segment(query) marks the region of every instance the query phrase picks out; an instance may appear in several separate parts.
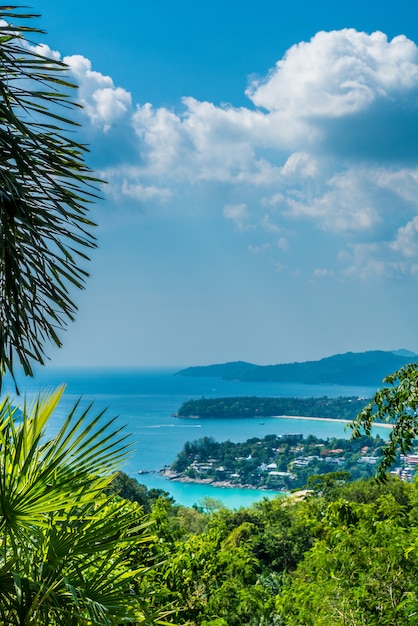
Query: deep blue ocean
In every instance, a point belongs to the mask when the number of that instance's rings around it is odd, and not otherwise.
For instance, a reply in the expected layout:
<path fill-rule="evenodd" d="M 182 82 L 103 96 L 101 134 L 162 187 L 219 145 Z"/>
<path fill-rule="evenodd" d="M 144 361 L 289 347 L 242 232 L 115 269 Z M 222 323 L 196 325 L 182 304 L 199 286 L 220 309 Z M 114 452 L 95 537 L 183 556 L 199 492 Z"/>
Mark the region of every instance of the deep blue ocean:
<path fill-rule="evenodd" d="M 251 396 L 289 396 L 300 397 L 329 396 L 333 397 L 348 396 L 371 397 L 377 389 L 369 387 L 288 384 L 278 383 L 253 383 L 206 378 L 192 378 L 176 375 L 176 370 L 160 369 L 111 370 L 107 369 L 57 369 L 49 367 L 38 371 L 34 379 L 18 379 L 20 392 L 29 399 L 41 392 L 65 383 L 66 391 L 50 426 L 51 430 L 58 429 L 74 404 L 81 398 L 81 408 L 93 402 L 92 416 L 106 408 L 108 417 L 116 416 L 119 423 L 125 425 L 134 443 L 134 452 L 129 461 L 121 469 L 148 487 L 159 487 L 169 492 L 178 503 L 188 506 L 201 503 L 204 497 L 216 498 L 232 509 L 249 505 L 264 497 L 274 497 L 274 493 L 262 491 L 220 488 L 203 485 L 176 483 L 162 478 L 156 472 L 166 464 L 171 464 L 186 441 L 212 435 L 218 441 L 230 440 L 234 442 L 242 441 L 255 436 L 263 437 L 268 434 L 295 433 L 311 434 L 322 437 L 350 437 L 350 431 L 345 431 L 345 423 L 267 418 L 189 420 L 172 417 L 184 401 L 203 397 Z M 6 379 L 3 390 L 14 397 L 14 386 Z M 381 428 L 377 431 L 383 436 L 387 436 L 387 430 Z M 137 474 L 141 471 L 153 472 L 148 474 Z"/>

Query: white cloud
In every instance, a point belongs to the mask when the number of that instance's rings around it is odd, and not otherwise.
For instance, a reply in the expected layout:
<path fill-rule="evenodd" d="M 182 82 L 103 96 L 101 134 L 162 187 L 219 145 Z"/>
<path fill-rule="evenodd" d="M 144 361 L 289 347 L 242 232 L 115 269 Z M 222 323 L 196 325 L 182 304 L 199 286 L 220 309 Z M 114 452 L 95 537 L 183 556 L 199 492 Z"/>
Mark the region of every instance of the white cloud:
<path fill-rule="evenodd" d="M 199 102 L 192 98 L 183 98 L 184 110 L 179 114 L 164 108 L 154 109 L 150 103 L 138 107 L 133 117 L 133 125 L 136 133 L 141 142 L 141 153 L 147 162 L 146 171 L 151 174 L 159 174 L 164 172 L 172 176 L 193 180 L 240 183 L 245 182 L 258 185 L 268 184 L 276 176 L 278 171 L 272 163 L 254 153 L 259 144 L 263 142 L 263 127 L 268 131 L 265 116 L 245 109 L 221 108 L 207 102 Z M 266 131 L 265 143 L 268 143 Z"/>
<path fill-rule="evenodd" d="M 284 237 L 280 237 L 277 242 L 277 247 L 283 251 L 287 251 L 289 248 L 289 244 L 288 240 Z"/>
<path fill-rule="evenodd" d="M 292 47 L 265 79 L 253 81 L 246 92 L 255 105 L 264 109 L 274 131 L 270 136 L 278 138 L 276 146 L 287 146 L 290 150 L 332 155 L 355 159 L 385 159 L 392 162 L 410 157 L 416 158 L 418 151 L 416 113 L 418 94 L 418 50 L 416 44 L 402 35 L 389 41 L 384 33 L 376 32 L 371 35 L 351 29 L 318 33 L 308 42 L 302 42 Z"/>
<path fill-rule="evenodd" d="M 361 231 L 373 229 L 379 222 L 381 218 L 373 200 L 373 190 L 369 190 L 372 182 L 362 170 L 353 169 L 337 174 L 327 180 L 323 189 L 313 197 L 308 195 L 304 201 L 288 198 L 288 213 L 296 218 L 305 216 L 316 220 L 321 227 L 333 231 Z"/>
<path fill-rule="evenodd" d="M 313 272 L 314 277 L 322 278 L 325 277 L 333 276 L 334 272 L 332 270 L 325 268 L 315 268 Z"/>
<path fill-rule="evenodd" d="M 281 170 L 282 175 L 287 179 L 297 179 L 314 178 L 318 173 L 319 166 L 317 160 L 307 153 L 299 152 L 295 152 L 289 156 Z"/>
<path fill-rule="evenodd" d="M 175 166 L 177 171 L 181 165 L 177 160 L 187 153 L 187 148 L 184 144 L 185 138 L 182 131 L 180 119 L 176 114 L 171 112 L 164 108 L 155 110 L 149 102 L 142 106 L 138 106 L 132 118 L 133 127 L 138 137 L 141 141 L 141 152 L 147 163 L 146 169 L 152 174 L 165 173 Z"/>
<path fill-rule="evenodd" d="M 48 45 L 44 44 L 40 44 L 36 46 L 29 46 L 29 48 L 38 54 L 39 54 L 49 59 L 52 59 L 56 61 L 60 61 L 61 60 L 61 56 L 59 52 L 57 51 L 52 50 Z"/>
<path fill-rule="evenodd" d="M 400 227 L 397 233 L 395 240 L 391 243 L 391 247 L 395 252 L 399 252 L 402 256 L 411 258 L 413 257 L 418 258 L 418 215 L 404 226 Z"/>
<path fill-rule="evenodd" d="M 183 110 L 177 111 L 154 107 L 149 103 L 138 107 L 132 119 L 138 137 L 148 173 L 162 173 L 195 181 L 201 180 L 265 186 L 274 184 L 279 178 L 283 181 L 324 178 L 324 160 L 345 154 L 357 159 L 370 158 L 369 152 L 384 148 L 384 158 L 400 154 L 390 124 L 381 125 L 381 116 L 396 116 L 399 125 L 411 132 L 409 116 L 418 99 L 418 56 L 415 44 L 401 35 L 389 42 L 383 33 L 366 34 L 347 29 L 340 31 L 318 33 L 311 41 L 293 47 L 263 82 L 253 83 L 247 93 L 256 105 L 264 107 L 266 111 L 215 105 L 188 97 L 183 99 Z M 411 139 L 408 150 L 418 152 Z M 408 113 L 403 123 L 401 109 Z M 376 133 L 379 134 L 381 146 L 376 144 Z M 363 118 L 369 114 L 374 122 Z M 377 116 L 374 106 L 380 107 Z"/>
<path fill-rule="evenodd" d="M 201 203 L 207 211 L 212 207 L 235 225 L 238 232 L 259 230 L 267 241 L 254 243 L 252 250 L 270 249 L 278 255 L 289 249 L 289 239 L 294 252 L 300 244 L 306 256 L 317 235 L 330 244 L 330 255 L 341 249 L 339 268 L 348 276 L 362 276 L 413 273 L 418 251 L 418 47 L 403 35 L 390 40 L 381 32 L 369 33 L 345 30 L 318 33 L 309 41 L 293 45 L 265 78 L 252 82 L 247 89 L 249 107 L 219 106 L 187 96 L 177 108 L 155 107 L 150 103 L 132 103 L 130 93 L 114 84 L 112 78 L 94 70 L 89 60 L 79 55 L 64 58 L 79 86 L 79 99 L 91 124 L 97 131 L 106 132 L 117 123 L 133 131 L 118 134 L 118 164 L 102 168 L 109 182 L 108 193 L 114 198 L 158 205 L 173 202 L 173 210 L 180 211 L 183 204 L 173 200 L 187 196 L 189 207 Z M 43 53 L 57 59 L 60 54 L 43 47 Z M 314 272 L 318 277 L 324 270 L 318 267 Z"/>
<path fill-rule="evenodd" d="M 411 168 L 406 168 L 392 169 L 382 168 L 376 172 L 376 183 L 380 188 L 392 193 L 403 201 L 409 204 L 415 205 L 418 197 L 418 168 L 415 167 Z"/>
<path fill-rule="evenodd" d="M 335 117 L 345 116 L 366 108 L 376 99 L 390 97 L 402 90 L 416 88 L 418 84 L 417 49 L 414 43 L 403 36 L 396 37 L 390 42 L 382 32 L 375 32 L 370 35 L 351 29 L 318 33 L 308 42 L 302 42 L 290 48 L 283 59 L 278 62 L 275 68 L 264 81 L 254 81 L 247 90 L 247 94 L 256 105 L 271 111 L 287 112 L 290 118 Z"/>
<path fill-rule="evenodd" d="M 242 203 L 240 204 L 231 204 L 225 205 L 223 213 L 225 218 L 232 221 L 238 230 L 241 231 L 248 230 L 251 226 L 249 220 L 250 215 L 246 204 Z"/>
<path fill-rule="evenodd" d="M 109 168 L 101 172 L 101 177 L 108 182 L 105 188 L 106 195 L 119 203 L 127 199 L 132 199 L 142 203 L 152 201 L 162 202 L 164 203 L 168 201 L 172 195 L 171 191 L 167 188 L 155 185 L 145 185 L 142 181 L 142 173 L 140 169 L 136 167 L 119 167 L 115 168 Z"/>
<path fill-rule="evenodd" d="M 360 243 L 353 244 L 339 254 L 339 258 L 342 268 L 342 272 L 345 276 L 361 280 L 400 278 L 418 278 L 417 267 L 418 269 L 418 248 L 416 240 L 412 245 L 414 246 L 403 250 L 401 254 L 395 254 L 398 252 L 397 245 L 401 240 L 396 241 L 398 242 Z M 410 235 L 416 236 L 416 233 L 411 232 L 418 226 L 415 223 L 406 237 L 409 246 L 411 245 Z"/>
<path fill-rule="evenodd" d="M 131 111 L 132 104 L 131 94 L 121 87 L 115 87 L 112 78 L 92 69 L 91 61 L 82 55 L 73 55 L 67 56 L 62 59 L 59 51 L 52 50 L 48 45 L 42 43 L 35 46 L 27 45 L 29 49 L 45 57 L 58 61 L 62 61 L 68 66 L 69 71 L 78 87 L 77 96 L 78 103 L 82 105 L 85 113 L 92 124 L 100 127 L 106 133 L 116 121 L 125 116 Z"/>
<path fill-rule="evenodd" d="M 282 230 L 279 225 L 273 222 L 272 218 L 269 214 L 265 214 L 262 218 L 260 223 L 262 228 L 267 231 L 271 233 L 278 233 Z M 266 203 L 262 201 L 262 204 L 266 204 Z"/>
<path fill-rule="evenodd" d="M 262 243 L 264 244 L 256 245 L 249 245 L 248 248 L 251 252 L 255 254 L 259 254 L 267 251 L 271 248 L 271 244 L 269 243 Z"/>
<path fill-rule="evenodd" d="M 99 125 L 106 133 L 116 121 L 125 116 L 130 112 L 132 105 L 131 93 L 120 87 L 115 87 L 112 78 L 93 70 L 91 64 L 90 60 L 80 55 L 65 56 L 63 61 L 67 64 L 78 85 L 78 100 L 83 107 L 85 112 L 89 118 L 93 125 Z"/>

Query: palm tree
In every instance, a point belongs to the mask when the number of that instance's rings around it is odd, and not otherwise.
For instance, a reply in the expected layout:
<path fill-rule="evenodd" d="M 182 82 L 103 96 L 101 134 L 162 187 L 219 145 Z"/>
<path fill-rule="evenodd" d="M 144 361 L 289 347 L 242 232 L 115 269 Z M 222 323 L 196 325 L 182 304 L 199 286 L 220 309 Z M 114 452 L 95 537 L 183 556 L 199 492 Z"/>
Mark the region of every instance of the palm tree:
<path fill-rule="evenodd" d="M 55 436 L 47 439 L 48 423 L 56 409 L 63 392 L 63 387 L 36 399 L 31 408 L 25 402 L 20 413 L 6 397 L 0 406 L 0 626 L 56 625 L 69 626 L 75 625 L 152 624 L 162 619 L 162 612 L 156 617 L 147 600 L 137 595 L 138 582 L 148 566 L 141 554 L 150 545 L 149 522 L 144 521 L 140 506 L 104 492 L 115 469 L 129 452 L 130 447 L 121 429 L 114 428 L 114 420 L 103 421 L 103 413 L 89 420 L 90 407 L 84 410 L 76 405 Z"/>
<path fill-rule="evenodd" d="M 58 334 L 74 316 L 76 308 L 69 290 L 83 287 L 88 272 L 81 266 L 88 258 L 85 252 L 96 245 L 91 232 L 92 223 L 87 217 L 89 204 L 96 196 L 95 181 L 84 161 L 86 148 L 72 139 L 69 132 L 76 124 L 65 114 L 78 106 L 69 98 L 75 87 L 67 78 L 67 65 L 41 55 L 27 40 L 42 31 L 28 24 L 27 20 L 37 16 L 17 12 L 17 6 L 0 6 L 0 384 L 6 370 L 13 374 L 16 356 L 26 375 L 32 375 L 32 362 L 44 363 L 44 344 L 50 341 L 61 346 Z"/>
<path fill-rule="evenodd" d="M 106 493 L 112 475 L 129 452 L 131 446 L 113 420 L 104 421 L 103 414 L 90 418 L 91 408 L 74 407 L 55 436 L 47 436 L 52 430 L 48 428 L 63 392 L 63 387 L 38 398 L 31 407 L 25 401 L 20 411 L 7 396 L 0 404 L 0 626 L 10 626 L 152 624 L 163 618 L 160 610 L 155 611 L 150 600 L 140 597 L 141 577 L 149 566 L 143 556 L 152 539 L 140 506 Z M 72 139 L 68 131 L 76 125 L 64 113 L 76 106 L 69 97 L 75 86 L 66 78 L 66 64 L 41 56 L 27 39 L 43 31 L 26 24 L 26 20 L 37 16 L 20 12 L 17 6 L 0 6 L 0 386 L 6 371 L 14 377 L 15 359 L 19 362 L 26 375 L 32 375 L 32 362 L 44 363 L 46 341 L 60 345 L 59 333 L 74 316 L 76 309 L 70 290 L 83 287 L 88 272 L 81 266 L 88 260 L 86 252 L 95 246 L 88 214 L 89 203 L 96 197 L 95 181 L 84 161 L 86 148 Z"/>

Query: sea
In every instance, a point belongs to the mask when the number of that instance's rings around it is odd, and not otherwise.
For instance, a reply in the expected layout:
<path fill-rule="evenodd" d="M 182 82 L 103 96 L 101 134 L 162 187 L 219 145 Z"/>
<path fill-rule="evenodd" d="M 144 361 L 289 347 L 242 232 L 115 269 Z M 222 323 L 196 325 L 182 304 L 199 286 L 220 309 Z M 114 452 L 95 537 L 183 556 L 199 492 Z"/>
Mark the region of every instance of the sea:
<path fill-rule="evenodd" d="M 168 480 L 158 473 L 161 468 L 172 463 L 186 442 L 208 436 L 220 441 L 240 442 L 252 437 L 263 437 L 269 434 L 301 433 L 305 436 L 311 434 L 322 438 L 343 437 L 349 438 L 351 433 L 344 422 L 317 421 L 277 418 L 191 419 L 174 417 L 182 403 L 190 399 L 239 396 L 289 397 L 352 396 L 371 398 L 377 388 L 330 385 L 311 385 L 264 382 L 225 381 L 217 378 L 185 377 L 178 374 L 179 368 L 103 369 L 66 368 L 62 369 L 47 367 L 36 372 L 34 379 L 18 379 L 20 397 L 16 396 L 14 384 L 7 377 L 3 385 L 3 394 L 8 393 L 17 405 L 25 397 L 30 402 L 39 394 L 65 383 L 66 388 L 63 398 L 50 423 L 50 434 L 56 433 L 76 402 L 80 401 L 80 411 L 92 403 L 91 416 L 106 410 L 106 417 L 116 417 L 116 423 L 124 426 L 133 444 L 133 451 L 129 459 L 120 469 L 150 488 L 159 488 L 168 492 L 178 504 L 186 506 L 204 506 L 208 499 L 215 500 L 232 509 L 248 506 L 261 499 L 277 497 L 281 493 L 269 491 L 214 487 L 209 485 L 176 482 Z M 375 432 L 387 438 L 388 430 L 377 426 Z"/>

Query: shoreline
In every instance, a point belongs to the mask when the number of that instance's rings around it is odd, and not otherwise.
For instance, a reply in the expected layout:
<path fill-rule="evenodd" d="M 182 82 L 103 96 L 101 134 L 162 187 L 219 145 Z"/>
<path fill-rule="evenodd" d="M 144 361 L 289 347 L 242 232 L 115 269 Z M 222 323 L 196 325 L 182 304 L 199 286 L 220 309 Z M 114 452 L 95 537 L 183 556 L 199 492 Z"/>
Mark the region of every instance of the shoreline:
<path fill-rule="evenodd" d="M 318 421 L 332 422 L 336 423 L 341 422 L 348 424 L 353 420 L 340 419 L 338 418 L 314 417 L 305 416 L 285 415 L 278 415 L 276 416 L 270 416 L 274 419 L 291 419 L 295 420 Z M 393 424 L 385 423 L 373 422 L 373 427 L 393 428 Z"/>
<path fill-rule="evenodd" d="M 320 417 L 305 416 L 295 415 L 273 415 L 271 416 L 258 416 L 257 418 L 251 417 L 241 417 L 236 419 L 290 419 L 297 420 L 314 421 L 318 421 L 350 424 L 353 420 L 342 419 L 338 418 Z M 173 417 L 184 419 L 202 420 L 206 419 L 206 416 L 202 418 L 198 415 L 181 416 L 177 414 L 173 414 Z M 389 423 L 385 423 L 373 422 L 372 427 L 380 427 L 392 429 L 394 425 Z"/>
<path fill-rule="evenodd" d="M 250 485 L 245 485 L 233 483 L 230 481 L 219 481 L 212 479 L 201 479 L 182 476 L 170 469 L 164 468 L 158 471 L 159 474 L 168 480 L 181 483 L 191 483 L 211 486 L 219 488 L 230 488 L 250 490 L 271 492 L 279 494 L 284 494 L 285 492 L 275 489 L 269 489 L 266 487 L 257 487 Z"/>

